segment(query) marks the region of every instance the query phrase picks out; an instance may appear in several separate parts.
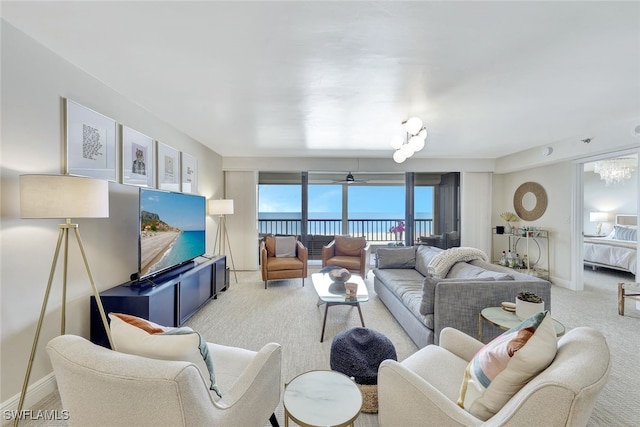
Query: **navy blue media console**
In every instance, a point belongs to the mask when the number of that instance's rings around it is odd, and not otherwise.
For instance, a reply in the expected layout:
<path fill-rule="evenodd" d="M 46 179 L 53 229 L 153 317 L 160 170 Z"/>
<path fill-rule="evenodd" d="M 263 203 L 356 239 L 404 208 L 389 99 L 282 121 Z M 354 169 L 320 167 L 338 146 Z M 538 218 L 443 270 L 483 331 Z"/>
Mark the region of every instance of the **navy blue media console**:
<path fill-rule="evenodd" d="M 228 286 L 228 278 L 225 256 L 215 256 L 211 258 L 200 257 L 175 269 L 161 274 L 151 280 L 145 280 L 128 282 L 99 293 L 106 314 L 114 312 L 129 314 L 144 318 L 164 326 L 180 326 L 204 304 L 211 299 L 215 299 L 220 292 L 226 290 Z M 91 296 L 90 305 L 90 341 L 109 348 L 108 341 L 100 315 L 95 301 L 95 297 Z"/>

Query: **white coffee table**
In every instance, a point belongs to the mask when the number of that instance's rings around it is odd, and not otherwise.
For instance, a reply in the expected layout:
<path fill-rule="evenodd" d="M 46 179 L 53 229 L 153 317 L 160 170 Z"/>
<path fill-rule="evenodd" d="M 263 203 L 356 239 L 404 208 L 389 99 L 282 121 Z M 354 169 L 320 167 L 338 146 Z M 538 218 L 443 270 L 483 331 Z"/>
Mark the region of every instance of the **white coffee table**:
<path fill-rule="evenodd" d="M 363 403 L 362 393 L 352 379 L 339 372 L 333 371 L 318 370 L 304 373 L 296 377 L 286 385 L 283 399 L 285 427 L 289 426 L 289 418 L 301 426 L 352 426 L 361 411 Z"/>
<path fill-rule="evenodd" d="M 365 325 L 360 305 L 361 302 L 365 302 L 369 300 L 368 292 L 365 284 L 362 278 L 357 275 L 352 275 L 347 282 L 358 284 L 357 285 L 356 295 L 352 297 L 347 297 L 345 290 L 344 284 L 335 282 L 325 273 L 316 273 L 312 275 L 312 282 L 321 302 L 326 303 L 323 323 L 320 342 L 323 342 L 323 339 L 326 325 L 327 313 L 330 306 L 339 305 L 355 305 L 358 309 L 362 327 L 365 327 Z"/>

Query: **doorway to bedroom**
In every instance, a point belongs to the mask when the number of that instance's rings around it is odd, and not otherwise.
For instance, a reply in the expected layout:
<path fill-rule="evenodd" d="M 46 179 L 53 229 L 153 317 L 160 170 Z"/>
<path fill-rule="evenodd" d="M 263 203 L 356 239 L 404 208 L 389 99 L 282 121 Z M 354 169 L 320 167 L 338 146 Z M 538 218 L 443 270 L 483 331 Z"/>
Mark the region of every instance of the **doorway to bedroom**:
<path fill-rule="evenodd" d="M 639 206 L 638 193 L 640 186 L 640 178 L 638 174 L 638 149 L 589 158 L 577 163 L 576 196 L 576 227 L 579 231 L 575 251 L 580 254 L 576 261 L 575 277 L 580 290 L 583 286 L 585 268 L 596 273 L 615 274 L 627 281 L 636 281 L 640 259 L 638 255 L 638 239 L 637 230 Z"/>

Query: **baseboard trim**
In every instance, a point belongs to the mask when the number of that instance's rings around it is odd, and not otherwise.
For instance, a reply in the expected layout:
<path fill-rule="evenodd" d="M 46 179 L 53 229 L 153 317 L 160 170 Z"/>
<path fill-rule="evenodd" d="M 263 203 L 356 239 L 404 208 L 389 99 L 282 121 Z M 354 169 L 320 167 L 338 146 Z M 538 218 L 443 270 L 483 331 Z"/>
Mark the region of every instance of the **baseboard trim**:
<path fill-rule="evenodd" d="M 28 387 L 25 398 L 23 410 L 29 409 L 46 397 L 57 390 L 57 385 L 54 373 L 52 372 Z M 20 392 L 6 401 L 0 404 L 0 414 L 3 414 L 7 411 L 16 411 L 20 400 Z"/>
<path fill-rule="evenodd" d="M 559 278 L 557 277 L 550 277 L 550 280 L 552 284 L 560 287 L 566 288 L 571 290 L 575 290 L 575 289 L 572 282 L 568 280 Z"/>

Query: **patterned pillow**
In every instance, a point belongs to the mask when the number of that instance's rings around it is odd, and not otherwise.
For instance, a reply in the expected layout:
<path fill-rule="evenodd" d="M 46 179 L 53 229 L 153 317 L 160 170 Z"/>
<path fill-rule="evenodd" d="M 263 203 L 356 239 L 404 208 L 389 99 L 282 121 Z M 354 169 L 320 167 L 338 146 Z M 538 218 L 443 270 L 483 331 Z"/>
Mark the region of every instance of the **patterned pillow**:
<path fill-rule="evenodd" d="M 535 314 L 493 340 L 482 348 L 469 363 L 466 369 L 457 404 L 479 419 L 486 420 L 494 415 L 529 381 L 549 366 L 557 353 L 557 340 L 550 313 L 546 311 Z"/>
<path fill-rule="evenodd" d="M 220 397 L 222 397 L 216 383 L 212 359 L 206 342 L 200 334 L 187 327 L 180 328 L 164 327 L 144 319 L 131 315 L 115 313 L 109 313 L 111 334 L 116 351 L 155 359 L 181 361 L 187 361 L 195 364 L 210 388 Z"/>

